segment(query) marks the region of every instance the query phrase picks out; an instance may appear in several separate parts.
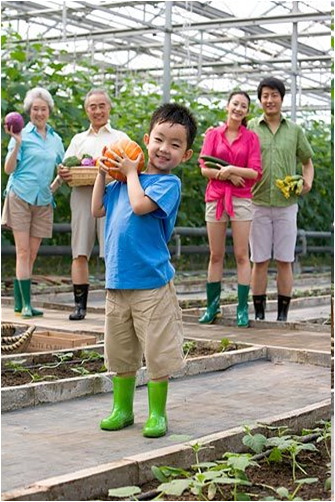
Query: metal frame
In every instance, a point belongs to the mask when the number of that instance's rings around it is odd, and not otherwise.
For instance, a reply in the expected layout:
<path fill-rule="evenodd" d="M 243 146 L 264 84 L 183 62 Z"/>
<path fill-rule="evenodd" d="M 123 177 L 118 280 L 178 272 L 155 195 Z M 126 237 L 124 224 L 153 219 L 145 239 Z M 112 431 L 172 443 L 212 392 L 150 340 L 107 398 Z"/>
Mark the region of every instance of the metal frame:
<path fill-rule="evenodd" d="M 165 101 L 169 99 L 171 80 L 179 80 L 189 85 L 197 85 L 204 95 L 220 90 L 224 94 L 237 85 L 255 94 L 258 82 L 266 74 L 274 74 L 285 81 L 287 85 L 292 119 L 296 117 L 297 109 L 330 109 L 331 97 L 331 3 L 322 2 L 323 11 L 318 1 L 306 2 L 249 1 L 250 5 L 259 14 L 247 16 L 234 15 L 237 0 L 223 2 L 207 1 L 122 1 L 52 1 L 2 1 L 2 24 L 11 23 L 24 38 L 20 43 L 32 42 L 41 40 L 57 49 L 65 46 L 70 50 L 67 59 L 70 63 L 72 55 L 77 60 L 89 52 L 91 59 L 102 68 L 113 67 L 119 83 L 129 73 L 156 81 L 162 88 L 162 96 Z M 31 31 L 40 32 L 39 36 L 31 35 Z M 329 44 L 324 43 L 329 38 Z"/>

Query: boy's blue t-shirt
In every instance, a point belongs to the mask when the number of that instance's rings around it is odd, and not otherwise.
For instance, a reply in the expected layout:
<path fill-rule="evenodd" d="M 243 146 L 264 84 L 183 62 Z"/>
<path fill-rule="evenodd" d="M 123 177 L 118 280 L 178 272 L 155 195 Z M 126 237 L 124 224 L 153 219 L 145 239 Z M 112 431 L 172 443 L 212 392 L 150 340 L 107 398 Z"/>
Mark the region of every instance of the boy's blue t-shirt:
<path fill-rule="evenodd" d="M 107 186 L 103 201 L 106 213 L 105 232 L 106 289 L 152 289 L 161 287 L 168 283 L 174 276 L 174 269 L 170 262 L 171 257 L 167 245 L 174 227 L 181 198 L 181 181 L 174 175 L 147 174 L 143 173 L 138 176 L 144 192 L 149 197 L 158 205 L 158 209 L 145 215 L 136 215 L 131 208 L 126 183 L 112 182 Z"/>

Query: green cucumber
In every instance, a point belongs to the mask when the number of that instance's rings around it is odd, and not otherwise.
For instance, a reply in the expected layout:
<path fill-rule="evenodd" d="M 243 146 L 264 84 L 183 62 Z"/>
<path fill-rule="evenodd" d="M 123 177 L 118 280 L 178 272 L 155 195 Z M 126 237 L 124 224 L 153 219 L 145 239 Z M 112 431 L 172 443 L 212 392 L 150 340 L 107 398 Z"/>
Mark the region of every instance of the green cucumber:
<path fill-rule="evenodd" d="M 210 162 L 219 164 L 222 166 L 226 166 L 230 165 L 229 163 L 221 159 L 212 156 L 206 155 L 202 155 L 204 156 L 200 156 L 200 159 L 204 160 L 206 162 Z"/>
<path fill-rule="evenodd" d="M 208 168 L 214 168 L 219 170 L 219 169 L 224 166 L 218 165 L 218 163 L 215 163 L 210 161 L 205 161 L 205 166 Z"/>

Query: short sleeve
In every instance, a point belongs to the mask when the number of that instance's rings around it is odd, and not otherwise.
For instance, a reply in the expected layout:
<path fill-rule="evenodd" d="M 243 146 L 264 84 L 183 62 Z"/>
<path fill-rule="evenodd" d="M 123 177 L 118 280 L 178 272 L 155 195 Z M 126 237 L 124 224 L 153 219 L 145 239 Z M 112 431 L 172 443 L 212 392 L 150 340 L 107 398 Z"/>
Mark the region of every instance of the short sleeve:
<path fill-rule="evenodd" d="M 14 149 L 16 142 L 16 140 L 15 139 L 11 137 L 11 138 L 8 145 L 8 151 L 6 157 L 6 161 Z M 17 158 L 17 162 L 20 162 L 22 154 L 22 143 L 18 151 Z"/>
<path fill-rule="evenodd" d="M 249 143 L 248 162 L 247 166 L 257 171 L 258 175 L 255 181 L 259 181 L 262 176 L 262 171 L 261 152 L 260 143 L 258 135 L 254 131 L 249 131 L 250 138 Z"/>
<path fill-rule="evenodd" d="M 217 129 L 210 129 L 205 135 L 204 141 L 202 147 L 200 154 L 200 158 L 203 155 L 212 155 L 214 147 L 216 140 L 217 133 Z M 201 159 L 199 159 L 200 167 L 202 168 L 206 167 L 204 161 Z"/>
<path fill-rule="evenodd" d="M 179 206 L 181 195 L 181 183 L 178 177 L 168 175 L 160 177 L 160 179 L 145 189 L 145 194 L 159 206 L 159 208 L 151 213 L 155 217 L 164 219 L 169 217 Z"/>
<path fill-rule="evenodd" d="M 297 152 L 297 156 L 300 161 L 304 164 L 311 158 L 312 158 L 314 152 L 313 151 L 308 141 L 304 132 L 300 126 L 298 126 L 298 131 Z"/>

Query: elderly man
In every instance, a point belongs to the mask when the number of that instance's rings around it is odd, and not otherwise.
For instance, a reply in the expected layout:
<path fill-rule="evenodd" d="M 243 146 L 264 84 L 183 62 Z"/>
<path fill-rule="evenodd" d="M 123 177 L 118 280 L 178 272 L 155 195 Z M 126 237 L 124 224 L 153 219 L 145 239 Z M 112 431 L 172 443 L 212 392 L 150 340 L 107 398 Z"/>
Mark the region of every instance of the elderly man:
<path fill-rule="evenodd" d="M 99 242 L 100 257 L 104 257 L 104 218 L 97 220 L 91 215 L 91 203 L 93 186 L 73 187 L 70 200 L 71 210 L 71 227 L 72 235 L 71 239 L 72 255 L 72 277 L 75 306 L 74 312 L 69 315 L 69 320 L 81 320 L 85 318 L 89 286 L 89 273 L 88 262 L 94 246 L 96 234 Z M 84 107 L 90 123 L 89 129 L 74 136 L 65 154 L 65 158 L 75 155 L 80 158 L 86 153 L 95 158 L 101 155 L 103 147 L 123 138 L 129 138 L 126 134 L 111 127 L 109 120 L 111 101 L 105 89 L 96 88 L 89 91 L 85 98 Z M 66 182 L 71 180 L 71 173 L 69 169 L 61 165 L 58 172 L 60 177 Z"/>

